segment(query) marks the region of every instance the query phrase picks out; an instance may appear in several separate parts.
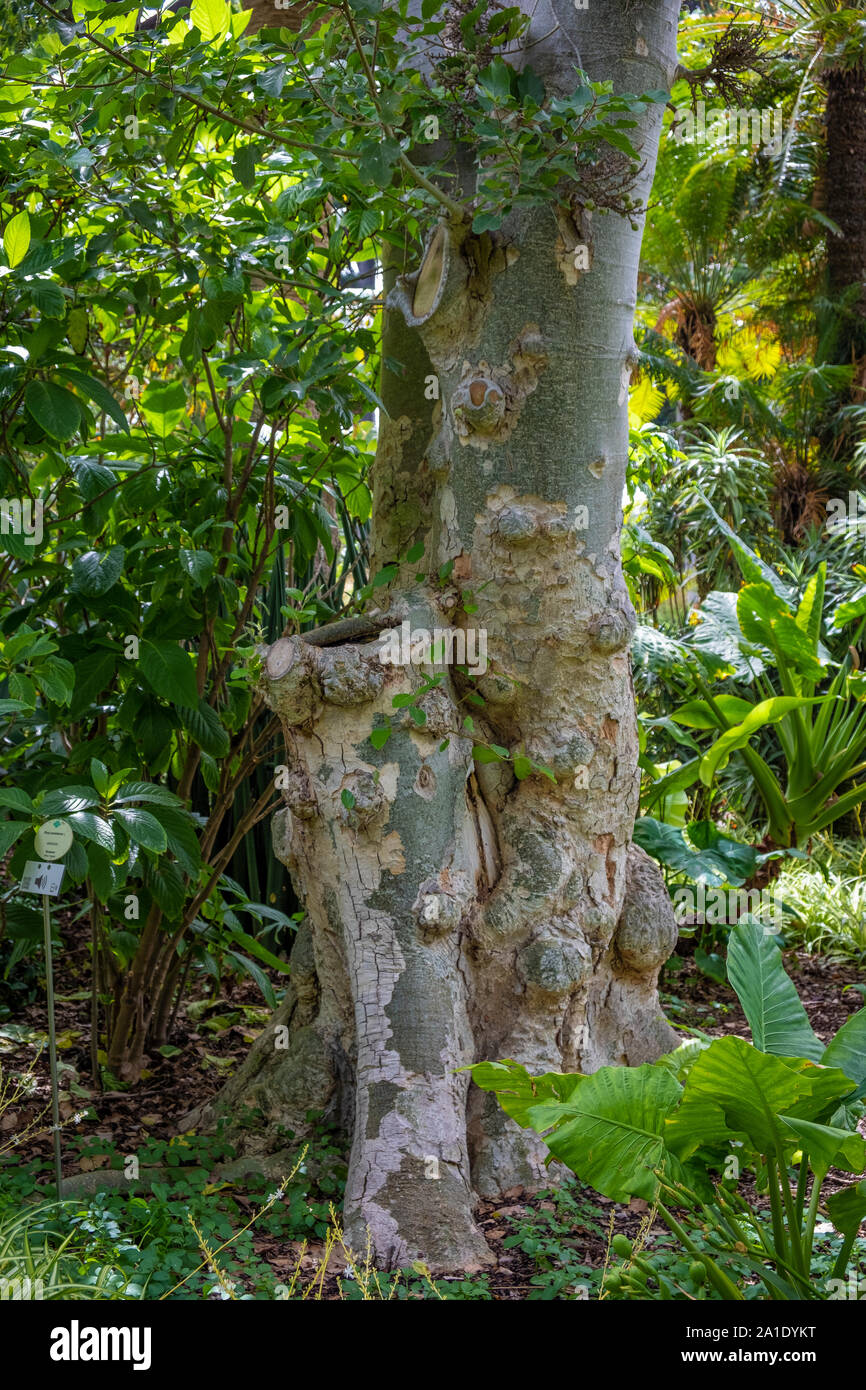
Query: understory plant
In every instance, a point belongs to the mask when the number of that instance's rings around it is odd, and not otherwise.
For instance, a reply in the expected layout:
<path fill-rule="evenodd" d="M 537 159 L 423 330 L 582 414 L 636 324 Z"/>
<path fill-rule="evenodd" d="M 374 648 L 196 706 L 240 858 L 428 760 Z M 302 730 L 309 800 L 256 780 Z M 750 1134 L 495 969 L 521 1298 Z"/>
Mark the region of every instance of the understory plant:
<path fill-rule="evenodd" d="M 866 800 L 866 683 L 857 648 L 866 625 L 866 585 L 832 613 L 831 624 L 837 634 L 852 626 L 844 652 L 836 662 L 823 642 L 826 567 L 823 563 L 809 581 L 799 604 L 778 576 L 714 514 L 718 526 L 725 531 L 745 580 L 738 594 L 710 594 L 715 602 L 696 612 L 696 632 L 686 650 L 699 696 L 674 709 L 669 721 L 686 729 L 717 734 L 708 748 L 698 747 L 696 755 L 655 782 L 647 799 L 650 805 L 698 782 L 711 788 L 735 752 L 744 760 L 766 813 L 766 844 L 783 847 L 800 846 Z M 777 741 L 783 770 L 779 772 L 753 744 L 770 730 Z M 754 697 L 718 692 L 717 680 L 747 675 Z M 860 578 L 866 581 L 866 566 L 856 566 Z"/>
<path fill-rule="evenodd" d="M 508 1116 L 543 1136 L 551 1156 L 612 1201 L 627 1203 L 635 1196 L 646 1200 L 703 1273 L 703 1281 L 723 1300 L 742 1300 L 756 1288 L 771 1301 L 830 1298 L 832 1281 L 844 1278 L 866 1208 L 866 1144 L 855 1128 L 866 1096 L 866 1008 L 851 1017 L 826 1047 L 814 1033 L 776 945 L 757 921 L 748 917 L 731 930 L 727 972 L 751 1027 L 752 1042 L 733 1036 L 691 1040 L 653 1064 L 636 1067 L 604 1067 L 590 1075 L 547 1074 L 533 1078 L 516 1061 L 481 1062 L 470 1068 L 477 1085 L 494 1092 Z M 812 1262 L 818 1216 L 827 1217 L 842 1239 L 829 1281 L 812 1279 Z M 825 1196 L 825 1183 L 831 1168 L 854 1174 L 857 1180 Z M 659 1276 L 660 1298 L 676 1297 L 676 1291 Z M 741 1182 L 747 1171 L 753 1180 L 756 1197 Z"/>
<path fill-rule="evenodd" d="M 0 1218 L 0 1298 L 11 1299 L 111 1301 L 144 1297 L 142 1286 L 131 1282 L 114 1260 L 93 1253 L 86 1230 L 68 1229 L 67 1216 L 72 1203 L 51 1201 Z"/>
<path fill-rule="evenodd" d="M 785 939 L 808 952 L 814 952 L 832 960 L 850 960 L 861 965 L 866 964 L 866 843 L 855 841 L 834 840 L 826 849 L 822 844 L 807 862 L 792 861 L 786 867 L 780 880 L 779 891 L 787 913 Z"/>

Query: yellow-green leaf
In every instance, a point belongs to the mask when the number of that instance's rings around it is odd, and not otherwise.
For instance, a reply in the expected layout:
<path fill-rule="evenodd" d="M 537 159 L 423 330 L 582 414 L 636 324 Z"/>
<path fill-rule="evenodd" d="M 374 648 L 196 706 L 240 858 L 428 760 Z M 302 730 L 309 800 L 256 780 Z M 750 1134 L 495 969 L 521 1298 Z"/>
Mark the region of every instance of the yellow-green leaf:
<path fill-rule="evenodd" d="M 26 211 L 22 211 L 11 218 L 5 229 L 3 237 L 3 246 L 10 267 L 15 267 L 24 259 L 29 248 L 31 238 L 29 217 Z"/>
<path fill-rule="evenodd" d="M 71 346 L 76 354 L 82 355 L 85 349 L 88 335 L 88 320 L 87 311 L 84 307 L 78 306 L 69 310 L 66 322 L 67 336 Z"/>
<path fill-rule="evenodd" d="M 230 25 L 231 13 L 227 0 L 194 0 L 190 12 L 191 22 L 199 31 L 206 42 L 214 40 L 227 31 Z"/>

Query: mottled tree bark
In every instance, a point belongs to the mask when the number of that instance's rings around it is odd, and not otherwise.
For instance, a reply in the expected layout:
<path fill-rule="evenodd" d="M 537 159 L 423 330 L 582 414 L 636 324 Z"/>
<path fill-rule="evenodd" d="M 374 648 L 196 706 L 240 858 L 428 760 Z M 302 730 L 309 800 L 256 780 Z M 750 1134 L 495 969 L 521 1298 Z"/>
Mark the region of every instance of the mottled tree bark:
<path fill-rule="evenodd" d="M 484 707 L 466 706 L 467 681 L 453 670 L 419 701 L 427 720 L 420 728 L 392 699 L 419 687 L 420 670 L 381 663 L 382 635 L 326 647 L 286 638 L 268 651 L 263 684 L 285 727 L 289 783 L 273 840 L 306 906 L 287 1000 L 221 1098 L 228 1108 L 259 1107 L 261 1145 L 279 1124 L 302 1131 L 307 1110 L 322 1109 L 352 1131 L 345 1219 L 351 1241 L 362 1248 L 369 1230 L 379 1265 L 397 1266 L 421 1256 L 434 1268 L 477 1268 L 491 1257 L 472 1215 L 476 1195 L 547 1184 L 540 1142 L 507 1120 L 459 1069 L 478 1059 L 512 1057 L 534 1070 L 585 1070 L 651 1060 L 676 1042 L 659 1010 L 656 975 L 676 940 L 672 910 L 655 865 L 630 843 L 638 799 L 637 730 L 628 652 L 634 621 L 618 556 L 639 235 L 620 215 L 594 216 L 575 202 L 569 212 L 520 210 L 493 236 L 442 223 L 429 238 L 419 271 L 393 280 L 385 326 L 387 355 L 404 363 L 402 376 L 386 373 L 374 497 L 374 548 L 380 562 L 394 561 L 423 539 L 424 561 L 401 568 L 386 605 L 415 629 L 471 627 L 487 631 L 490 667 L 478 684 Z M 631 93 L 669 86 L 675 63 L 676 0 L 593 0 L 585 12 L 562 0 L 543 0 L 533 11 L 531 60 L 550 92 L 569 90 L 577 65 Z M 511 763 L 473 764 L 466 712 L 475 718 L 475 735 L 544 764 L 556 774 L 515 780 Z M 642 119 L 639 198 L 649 192 L 661 119 L 658 105 Z M 378 752 L 368 736 L 390 721 L 393 733 Z M 417 581 L 419 568 L 435 576 L 452 559 L 450 579 Z M 438 401 L 425 399 L 425 377 L 438 381 Z M 478 609 L 467 615 L 460 596 L 468 588 Z M 589 271 L 575 247 L 589 245 Z"/>

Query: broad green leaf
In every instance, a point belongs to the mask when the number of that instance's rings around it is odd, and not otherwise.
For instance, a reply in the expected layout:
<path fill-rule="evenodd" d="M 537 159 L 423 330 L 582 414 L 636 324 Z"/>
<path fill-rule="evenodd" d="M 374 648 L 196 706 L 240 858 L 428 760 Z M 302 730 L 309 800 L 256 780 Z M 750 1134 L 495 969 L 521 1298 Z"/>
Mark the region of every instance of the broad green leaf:
<path fill-rule="evenodd" d="M 825 1049 L 820 1059 L 823 1065 L 839 1068 L 863 1090 L 866 1086 L 866 1008 L 862 1008 L 845 1022 Z"/>
<path fill-rule="evenodd" d="M 184 651 L 174 642 L 142 639 L 139 650 L 141 669 L 146 679 L 156 694 L 176 705 L 188 710 L 197 710 L 200 699 L 196 682 L 195 668 L 190 655 Z"/>
<path fill-rule="evenodd" d="M 839 629 L 860 618 L 866 616 L 866 588 L 856 593 L 853 598 L 839 605 L 833 615 L 833 626 Z"/>
<path fill-rule="evenodd" d="M 482 87 L 499 102 L 507 102 L 511 93 L 511 79 L 513 70 L 502 58 L 497 56 L 485 69 L 480 72 L 477 79 L 478 85 Z"/>
<path fill-rule="evenodd" d="M 659 806 L 666 815 L 664 808 L 671 806 L 675 808 L 679 803 L 681 793 L 696 782 L 699 776 L 700 757 L 695 757 L 682 764 L 677 765 L 653 782 L 647 793 L 646 802 L 648 808 Z M 669 823 L 672 818 L 668 817 Z"/>
<path fill-rule="evenodd" d="M 123 573 L 125 558 L 124 546 L 117 545 L 106 551 L 90 550 L 76 557 L 71 566 L 70 590 L 86 598 L 101 597 L 113 587 Z"/>
<path fill-rule="evenodd" d="M 214 569 L 214 557 L 209 551 L 180 548 L 179 557 L 183 569 L 192 579 L 197 587 L 201 589 L 206 588 Z"/>
<path fill-rule="evenodd" d="M 179 707 L 179 714 L 182 725 L 198 746 L 213 757 L 222 758 L 229 752 L 230 739 L 215 710 L 202 699 L 195 709 Z"/>
<path fill-rule="evenodd" d="M 64 318 L 66 310 L 66 300 L 60 286 L 53 280 L 42 278 L 31 280 L 27 287 L 31 301 L 44 317 L 55 319 Z"/>
<path fill-rule="evenodd" d="M 201 758 L 201 770 L 203 779 L 208 790 L 215 793 L 220 789 L 220 772 L 216 760 L 206 753 L 202 751 Z"/>
<path fill-rule="evenodd" d="M 219 37 L 229 29 L 231 14 L 230 5 L 224 0 L 193 0 L 190 12 L 191 23 L 197 28 L 205 41 L 210 42 Z"/>
<path fill-rule="evenodd" d="M 126 784 L 131 775 L 137 770 L 133 767 L 123 767 L 123 768 L 112 770 L 109 776 L 107 793 L 108 799 L 113 799 L 117 794 L 123 784 Z"/>
<path fill-rule="evenodd" d="M 804 1119 L 822 1119 L 851 1088 L 851 1083 L 839 1070 L 823 1068 L 804 1058 L 783 1059 L 762 1052 L 741 1038 L 733 1036 L 717 1039 L 696 1059 L 686 1077 L 682 1102 L 670 1120 L 665 1134 L 670 1148 L 684 1158 L 703 1146 L 728 1148 L 731 1139 L 744 1136 L 759 1153 L 774 1153 L 777 1145 L 795 1146 L 777 1117 L 782 1113 Z"/>
<path fill-rule="evenodd" d="M 146 849 L 161 853 L 167 849 L 167 838 L 166 833 L 159 821 L 149 812 L 137 807 L 118 807 L 113 813 L 131 840 Z"/>
<path fill-rule="evenodd" d="M 715 952 L 707 952 L 701 945 L 696 945 L 694 953 L 695 964 L 702 974 L 722 985 L 726 983 L 725 963 L 720 955 Z"/>
<path fill-rule="evenodd" d="M 720 872 L 724 873 L 729 884 L 739 886 L 752 876 L 761 861 L 762 855 L 751 845 L 734 839 L 720 832 L 712 819 L 690 821 L 685 828 L 686 838 L 704 861 L 716 864 Z"/>
<path fill-rule="evenodd" d="M 658 1190 L 658 1170 L 672 1183 L 688 1179 L 679 1161 L 668 1149 L 664 1139 L 666 1122 L 679 1101 L 683 1090 L 670 1072 L 651 1065 L 635 1067 L 604 1067 L 584 1079 L 570 1096 L 565 1106 L 537 1105 L 528 1112 L 533 1127 L 539 1130 L 552 1124 L 558 1111 L 567 1116 L 545 1140 L 551 1152 L 583 1181 L 614 1201 L 625 1202 L 635 1195 L 651 1201 Z"/>
<path fill-rule="evenodd" d="M 5 226 L 3 237 L 3 246 L 10 267 L 14 268 L 23 260 L 29 248 L 31 238 L 29 217 L 26 211 L 21 211 L 12 217 Z"/>
<path fill-rule="evenodd" d="M 99 901 L 106 903 L 116 887 L 116 878 L 115 869 L 108 851 L 96 843 L 92 841 L 87 844 L 86 849 L 88 876 Z"/>
<path fill-rule="evenodd" d="M 731 676 L 738 681 L 751 683 L 765 671 L 765 662 L 760 651 L 745 641 L 737 616 L 737 594 L 712 590 L 703 601 L 695 613 L 696 625 L 689 630 L 688 645 L 713 677 Z"/>
<path fill-rule="evenodd" d="M 66 787 L 48 791 L 38 803 L 38 814 L 45 819 L 60 816 L 99 805 L 99 796 L 92 787 L 71 785 Z"/>
<path fill-rule="evenodd" d="M 62 442 L 71 439 L 80 427 L 81 419 L 78 402 L 73 394 L 55 383 L 32 379 L 25 389 L 24 400 L 27 411 L 39 426 L 52 438 Z"/>
<path fill-rule="evenodd" d="M 820 637 L 826 583 L 827 563 L 822 561 L 814 575 L 810 578 L 795 617 L 796 624 L 805 634 L 809 642 L 812 653 L 817 654 Z"/>
<path fill-rule="evenodd" d="M 755 870 L 760 858 L 753 847 L 731 839 L 721 834 L 711 822 L 694 822 L 686 827 L 686 833 L 696 848 L 691 848 L 680 828 L 644 815 L 637 820 L 633 833 L 634 842 L 662 864 L 686 875 L 694 882 L 716 887 L 726 884 L 739 887 Z"/>
<path fill-rule="evenodd" d="M 400 147 L 395 141 L 378 139 L 374 142 L 369 142 L 362 151 L 358 168 L 359 175 L 363 181 L 381 189 L 387 188 L 391 182 L 400 152 Z"/>
<path fill-rule="evenodd" d="M 270 981 L 258 964 L 247 956 L 240 952 L 232 950 L 227 952 L 227 956 L 235 960 L 241 967 L 257 984 L 270 1009 L 276 1009 L 276 998 Z"/>
<path fill-rule="evenodd" d="M 169 860 L 163 860 L 157 863 L 148 863 L 145 875 L 145 881 L 158 905 L 169 920 L 176 920 L 182 912 L 186 898 L 186 886 L 178 864 Z"/>
<path fill-rule="evenodd" d="M 109 785 L 109 774 L 107 766 L 96 758 L 91 758 L 90 763 L 90 772 L 93 783 L 98 792 L 104 797 L 107 793 Z"/>
<path fill-rule="evenodd" d="M 475 762 L 481 764 L 499 762 L 507 759 L 507 751 L 497 750 L 496 745 L 474 745 L 472 749 L 472 757 Z"/>
<path fill-rule="evenodd" d="M 709 1046 L 708 1042 L 699 1038 L 692 1038 L 681 1044 L 671 1052 L 665 1054 L 652 1064 L 657 1067 L 661 1067 L 670 1071 L 678 1081 L 682 1082 L 693 1064 L 702 1051 Z"/>
<path fill-rule="evenodd" d="M 74 831 L 79 837 L 95 844 L 110 853 L 115 852 L 115 838 L 110 824 L 103 817 L 88 810 L 81 810 L 69 813 L 68 820 Z"/>
<path fill-rule="evenodd" d="M 729 980 L 739 999 L 751 1029 L 755 1046 L 763 1052 L 785 1057 L 801 1056 L 816 1061 L 823 1061 L 825 1048 L 814 1033 L 793 983 L 784 968 L 780 949 L 757 921 L 751 920 L 736 924 L 729 934 L 727 964 Z"/>
<path fill-rule="evenodd" d="M 42 694 L 48 699 L 58 704 L 67 704 L 72 696 L 74 684 L 74 667 L 62 658 L 50 657 L 33 668 L 33 679 Z"/>
<path fill-rule="evenodd" d="M 866 1165 L 866 1141 L 859 1135 L 845 1130 L 782 1114 L 780 1118 L 798 1138 L 800 1148 L 809 1156 L 811 1168 L 822 1181 L 831 1166 L 850 1172 L 861 1173 Z"/>
<path fill-rule="evenodd" d="M 86 347 L 89 329 L 87 309 L 82 306 L 75 306 L 69 310 L 66 320 L 67 337 L 76 355 L 83 355 Z"/>
<path fill-rule="evenodd" d="M 818 703 L 818 699 L 814 698 L 787 696 L 778 696 L 760 702 L 740 724 L 722 734 L 704 756 L 700 764 L 700 777 L 705 786 L 710 786 L 718 771 L 727 766 L 731 753 L 746 745 L 761 728 L 777 723 L 794 709 Z"/>
<path fill-rule="evenodd" d="M 737 602 L 737 614 L 744 636 L 756 645 L 764 646 L 774 651 L 788 665 L 811 682 L 819 682 L 825 674 L 825 666 L 817 659 L 810 636 L 800 626 L 788 606 L 768 584 L 747 584 L 740 589 Z"/>
<path fill-rule="evenodd" d="M 35 706 L 37 698 L 37 689 L 33 682 L 22 673 L 17 671 L 11 673 L 9 677 L 9 692 L 15 702 L 20 702 L 24 707 L 31 708 Z"/>
<path fill-rule="evenodd" d="M 186 395 L 183 385 L 179 380 L 171 383 L 157 382 L 148 386 L 139 403 L 140 409 L 150 427 L 162 438 L 167 438 L 182 420 L 186 412 Z"/>
<path fill-rule="evenodd" d="M 670 718 L 676 723 L 688 727 L 703 729 L 716 729 L 721 726 L 707 700 L 695 699 L 680 707 L 671 714 Z M 721 694 L 715 697 L 715 703 L 729 723 L 738 722 L 745 718 L 754 707 L 754 702 L 734 696 Z"/>
<path fill-rule="evenodd" d="M 256 166 L 256 150 L 252 144 L 243 144 L 236 149 L 232 162 L 232 169 L 236 177 L 245 189 L 252 188 L 255 182 Z"/>
<path fill-rule="evenodd" d="M 182 803 L 179 797 L 161 784 L 142 781 L 123 782 L 118 788 L 113 800 L 115 805 L 120 805 L 132 802 L 141 802 L 170 807 L 180 807 Z"/>
<path fill-rule="evenodd" d="M 98 650 L 74 663 L 75 684 L 69 711 L 69 718 L 75 720 L 85 712 L 112 680 L 117 666 L 117 654 L 109 650 Z"/>
<path fill-rule="evenodd" d="M 2 820 L 0 824 L 0 856 L 5 855 L 10 848 L 14 845 L 24 832 L 31 828 L 30 821 Z"/>
<path fill-rule="evenodd" d="M 191 878 L 195 878 L 201 862 L 201 850 L 195 827 L 188 813 L 166 806 L 160 805 L 154 814 L 166 832 L 168 849 L 174 855 L 181 867 Z"/>
<path fill-rule="evenodd" d="M 866 1215 L 866 1177 L 857 1183 L 827 1197 L 827 1209 L 834 1226 L 846 1237 L 856 1236 Z"/>
<path fill-rule="evenodd" d="M 119 427 L 129 434 L 129 423 L 125 413 L 110 391 L 99 381 L 87 374 L 72 368 L 61 366 L 58 370 L 58 375 L 78 388 L 100 411 L 104 411 Z"/>
<path fill-rule="evenodd" d="M 528 1112 L 543 1102 L 564 1103 L 585 1079 L 579 1075 L 548 1073 L 534 1077 L 521 1065 L 509 1059 L 498 1062 L 480 1062 L 469 1068 L 475 1083 L 480 1089 L 495 1093 L 503 1110 L 523 1128 L 529 1127 L 531 1123 Z"/>

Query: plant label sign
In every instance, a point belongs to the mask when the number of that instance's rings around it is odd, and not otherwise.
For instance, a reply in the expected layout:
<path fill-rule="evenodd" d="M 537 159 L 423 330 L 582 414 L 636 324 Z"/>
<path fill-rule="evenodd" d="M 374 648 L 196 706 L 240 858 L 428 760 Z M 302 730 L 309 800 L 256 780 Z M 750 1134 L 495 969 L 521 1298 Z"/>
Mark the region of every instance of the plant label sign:
<path fill-rule="evenodd" d="M 48 896 L 58 896 L 65 870 L 63 865 L 56 863 L 37 861 L 27 861 L 20 885 L 22 891 L 41 894 Z"/>
<path fill-rule="evenodd" d="M 42 824 L 35 834 L 35 848 L 42 861 L 53 861 L 61 859 L 71 847 L 73 840 L 73 831 L 68 822 L 61 819 L 55 819 Z"/>

